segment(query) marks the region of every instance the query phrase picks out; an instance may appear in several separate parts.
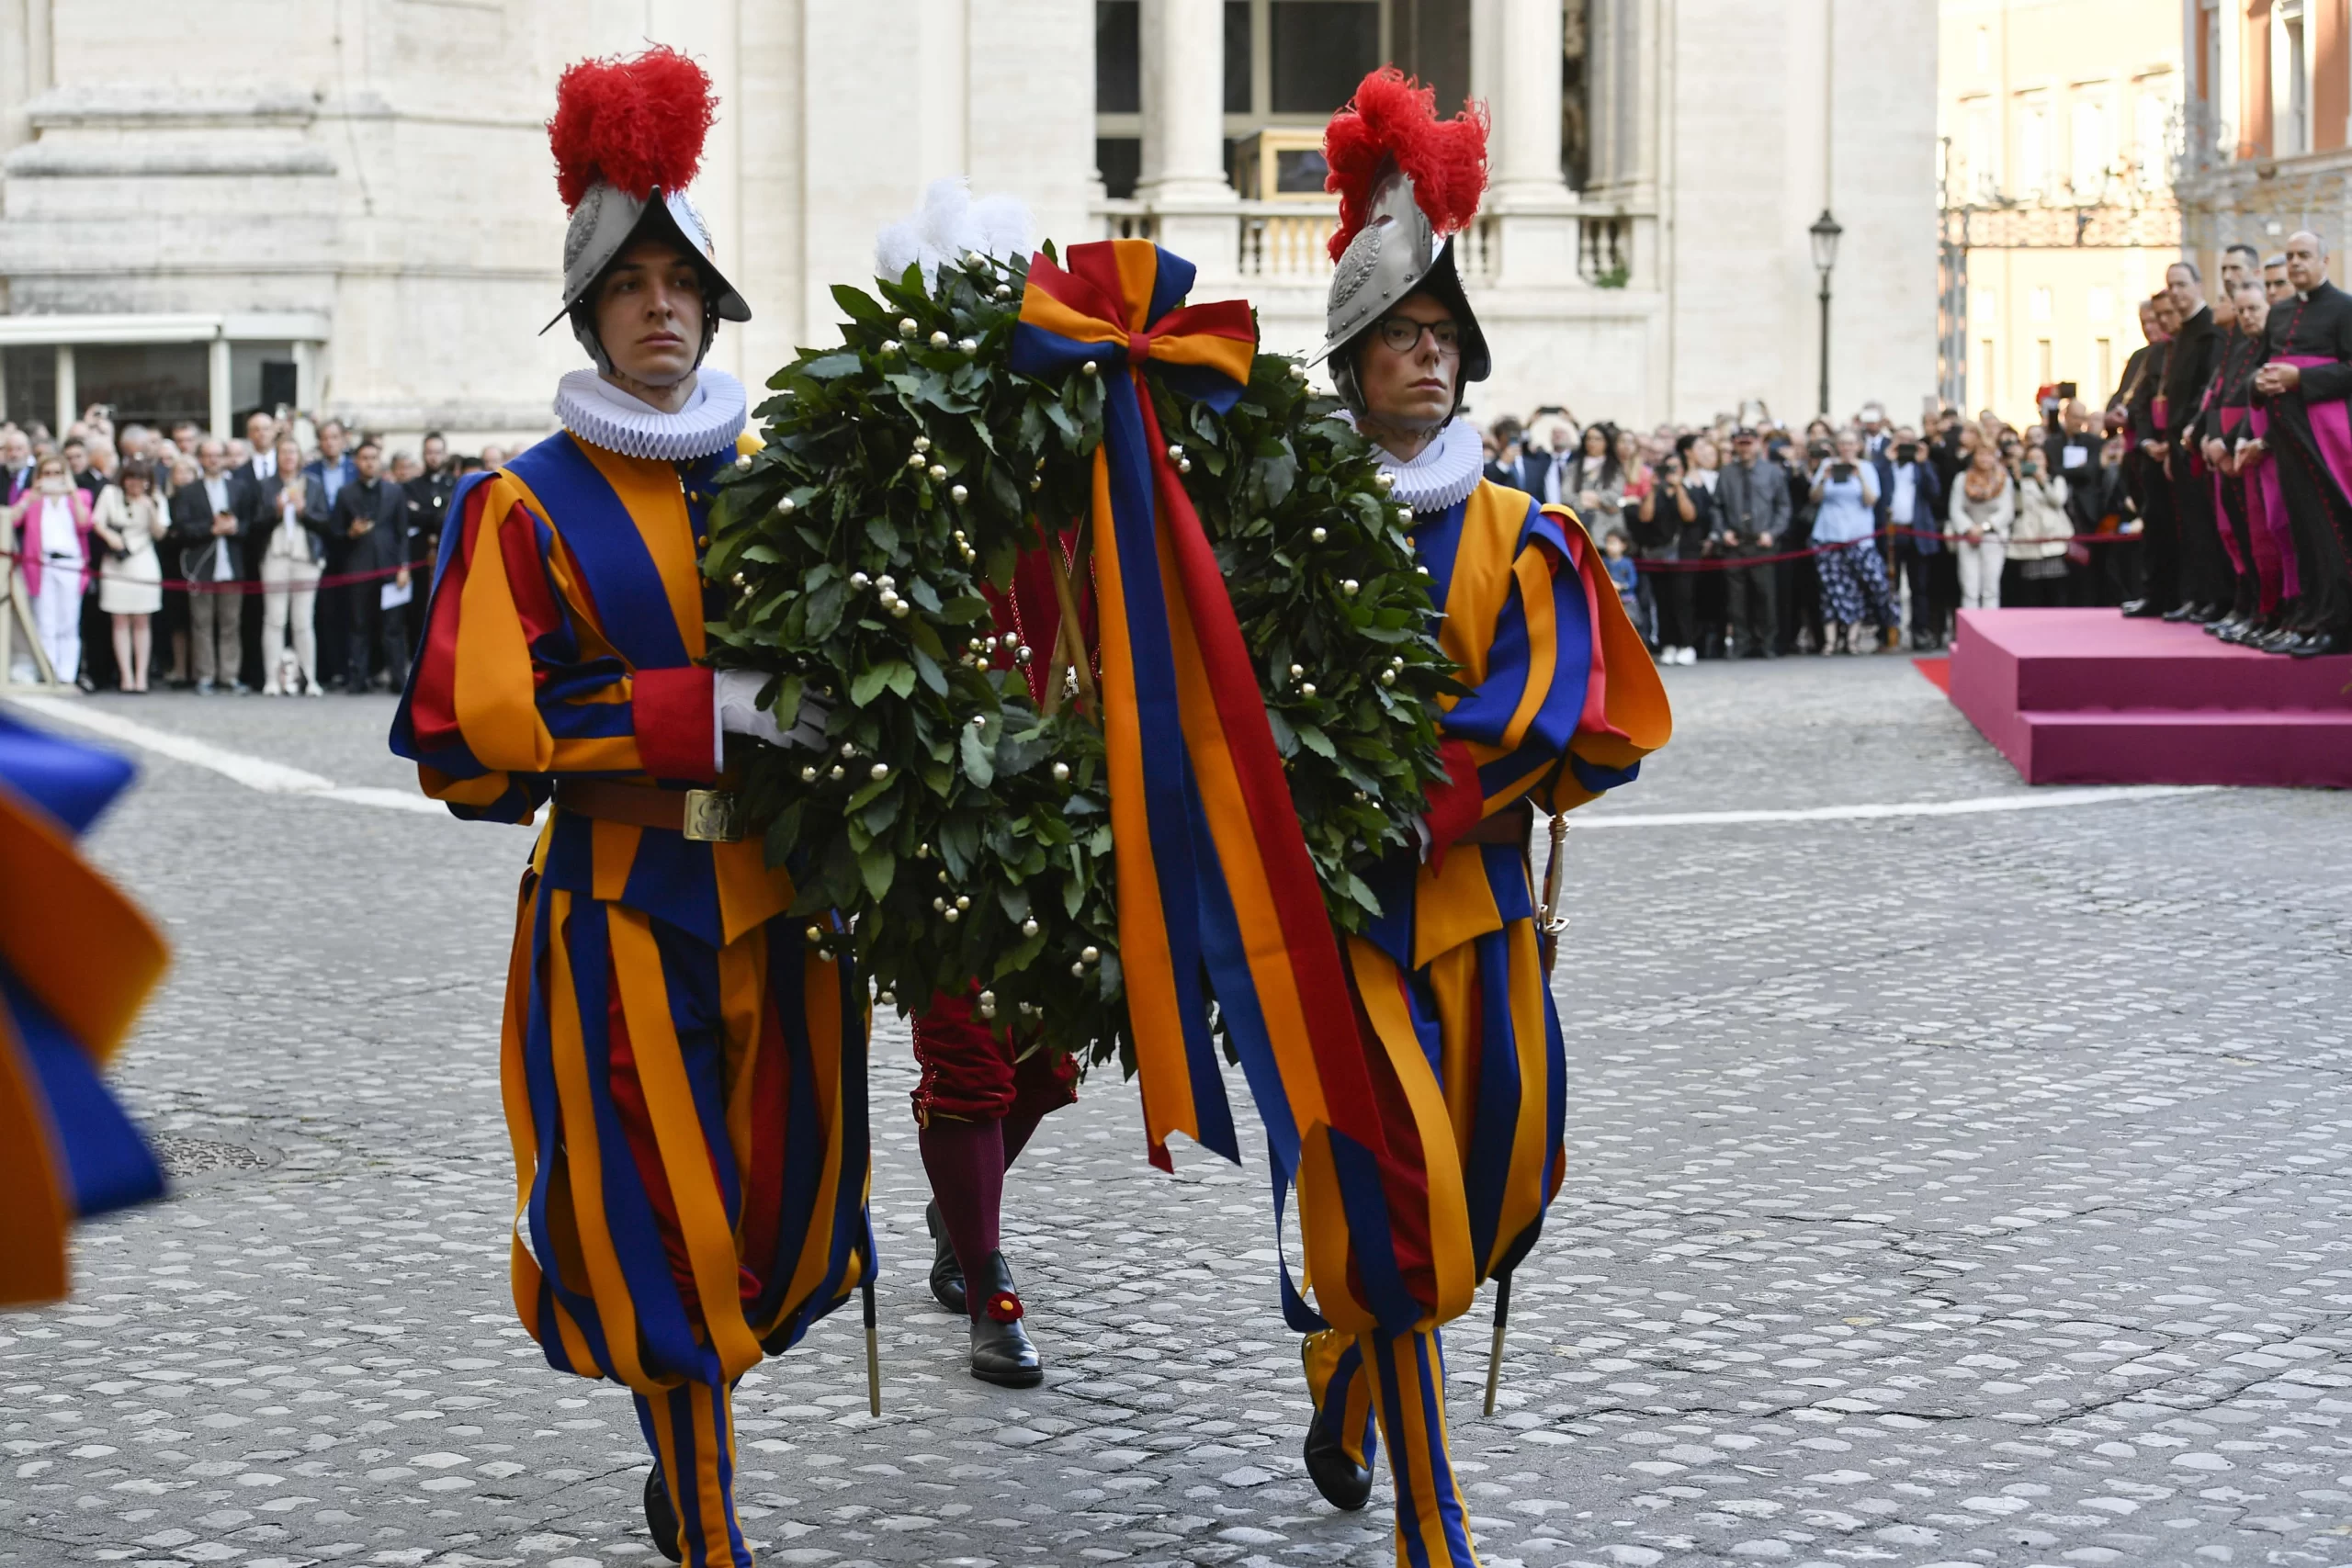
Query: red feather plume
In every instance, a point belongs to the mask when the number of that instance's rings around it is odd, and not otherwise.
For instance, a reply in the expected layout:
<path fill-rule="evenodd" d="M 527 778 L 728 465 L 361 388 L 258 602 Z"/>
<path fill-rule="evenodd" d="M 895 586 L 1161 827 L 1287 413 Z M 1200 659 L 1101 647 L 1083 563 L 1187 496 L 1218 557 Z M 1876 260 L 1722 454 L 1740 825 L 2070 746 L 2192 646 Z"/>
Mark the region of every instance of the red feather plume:
<path fill-rule="evenodd" d="M 1440 236 L 1461 231 L 1474 217 L 1487 185 L 1488 121 L 1485 106 L 1473 101 L 1450 120 L 1438 118 L 1434 91 L 1404 75 L 1396 66 L 1387 64 L 1364 77 L 1349 104 L 1329 120 L 1325 136 L 1326 189 L 1340 195 L 1340 220 L 1329 243 L 1335 263 L 1368 220 L 1374 184 L 1385 157 L 1392 156 L 1413 183 L 1416 201 Z"/>
<path fill-rule="evenodd" d="M 718 107 L 710 78 L 696 62 L 663 45 L 631 59 L 589 59 L 573 63 L 559 78 L 556 113 L 547 125 L 560 194 L 568 210 L 576 208 L 590 187 L 602 180 L 641 200 L 654 188 L 683 190 L 694 178 Z"/>

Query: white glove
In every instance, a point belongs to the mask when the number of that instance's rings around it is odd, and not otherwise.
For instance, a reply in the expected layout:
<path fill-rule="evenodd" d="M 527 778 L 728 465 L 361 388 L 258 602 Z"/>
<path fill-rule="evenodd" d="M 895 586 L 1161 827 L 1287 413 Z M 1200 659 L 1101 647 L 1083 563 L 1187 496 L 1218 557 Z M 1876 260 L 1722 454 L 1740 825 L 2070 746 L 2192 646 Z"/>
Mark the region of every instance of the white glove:
<path fill-rule="evenodd" d="M 713 673 L 715 743 L 723 753 L 723 735 L 735 732 L 779 747 L 818 750 L 825 744 L 825 723 L 831 708 L 804 687 L 799 710 L 792 728 L 786 729 L 774 711 L 758 706 L 757 698 L 770 677 L 753 671 L 726 670 Z"/>

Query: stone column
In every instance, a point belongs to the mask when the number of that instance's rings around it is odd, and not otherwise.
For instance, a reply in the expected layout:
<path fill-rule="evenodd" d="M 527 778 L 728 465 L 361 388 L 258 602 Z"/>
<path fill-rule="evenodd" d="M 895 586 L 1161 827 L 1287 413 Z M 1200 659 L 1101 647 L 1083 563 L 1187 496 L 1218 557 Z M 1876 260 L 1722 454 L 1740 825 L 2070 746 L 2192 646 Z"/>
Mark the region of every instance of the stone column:
<path fill-rule="evenodd" d="M 1482 13 L 1494 17 L 1501 34 L 1494 59 L 1498 66 L 1490 149 L 1493 176 L 1485 209 L 1498 218 L 1500 265 L 1496 282 L 1504 288 L 1576 285 L 1577 227 L 1560 167 L 1564 25 L 1560 0 L 1494 0 Z"/>
<path fill-rule="evenodd" d="M 1156 216 L 1158 243 L 1192 261 L 1205 277 L 1230 277 L 1238 267 L 1238 221 L 1223 157 L 1223 6 L 1205 0 L 1142 0 L 1140 15 L 1143 136 L 1141 177 L 1136 193 Z"/>

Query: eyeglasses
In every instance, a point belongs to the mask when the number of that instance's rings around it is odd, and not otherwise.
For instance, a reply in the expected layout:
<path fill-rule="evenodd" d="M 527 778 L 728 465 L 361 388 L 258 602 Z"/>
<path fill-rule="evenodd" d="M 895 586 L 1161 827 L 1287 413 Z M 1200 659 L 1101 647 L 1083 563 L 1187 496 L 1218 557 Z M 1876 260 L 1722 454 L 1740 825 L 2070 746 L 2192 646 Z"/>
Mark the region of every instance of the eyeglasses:
<path fill-rule="evenodd" d="M 1391 351 L 1401 355 L 1414 353 L 1424 332 L 1430 335 L 1442 355 L 1452 355 L 1460 352 L 1460 334 L 1458 325 L 1451 320 L 1425 323 L 1408 317 L 1392 315 L 1381 319 L 1375 325 L 1380 340 Z"/>

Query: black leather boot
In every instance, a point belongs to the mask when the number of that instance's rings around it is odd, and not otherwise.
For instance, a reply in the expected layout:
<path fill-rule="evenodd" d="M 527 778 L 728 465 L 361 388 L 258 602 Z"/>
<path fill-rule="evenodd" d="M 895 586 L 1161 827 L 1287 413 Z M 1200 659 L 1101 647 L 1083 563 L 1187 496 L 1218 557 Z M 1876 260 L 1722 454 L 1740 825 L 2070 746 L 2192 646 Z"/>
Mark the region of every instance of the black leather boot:
<path fill-rule="evenodd" d="M 668 1491 L 662 1464 L 657 1457 L 648 1477 L 643 1495 L 643 1508 L 648 1529 L 658 1550 L 671 1562 L 682 1562 L 682 1525 Z"/>
<path fill-rule="evenodd" d="M 1330 1436 L 1320 1418 L 1312 1418 L 1303 1451 L 1306 1469 L 1319 1494 L 1329 1505 L 1345 1511 L 1360 1510 L 1368 1503 L 1373 1483 L 1373 1472 L 1369 1464 L 1359 1464 L 1351 1459 L 1339 1440 Z"/>
<path fill-rule="evenodd" d="M 929 1284 L 934 1297 L 946 1311 L 958 1316 L 968 1315 L 966 1284 L 960 1263 L 947 1236 L 937 1204 L 934 1201 L 927 1204 L 925 1213 L 926 1226 L 934 1244 L 934 1257 L 929 1277 Z"/>
<path fill-rule="evenodd" d="M 975 1378 L 1002 1386 L 1019 1388 L 1034 1387 L 1043 1381 L 1042 1363 L 1023 1325 L 1023 1307 L 1014 1289 L 1011 1270 L 1001 1251 L 990 1253 L 978 1283 L 982 1288 L 970 1325 L 970 1368 Z"/>

